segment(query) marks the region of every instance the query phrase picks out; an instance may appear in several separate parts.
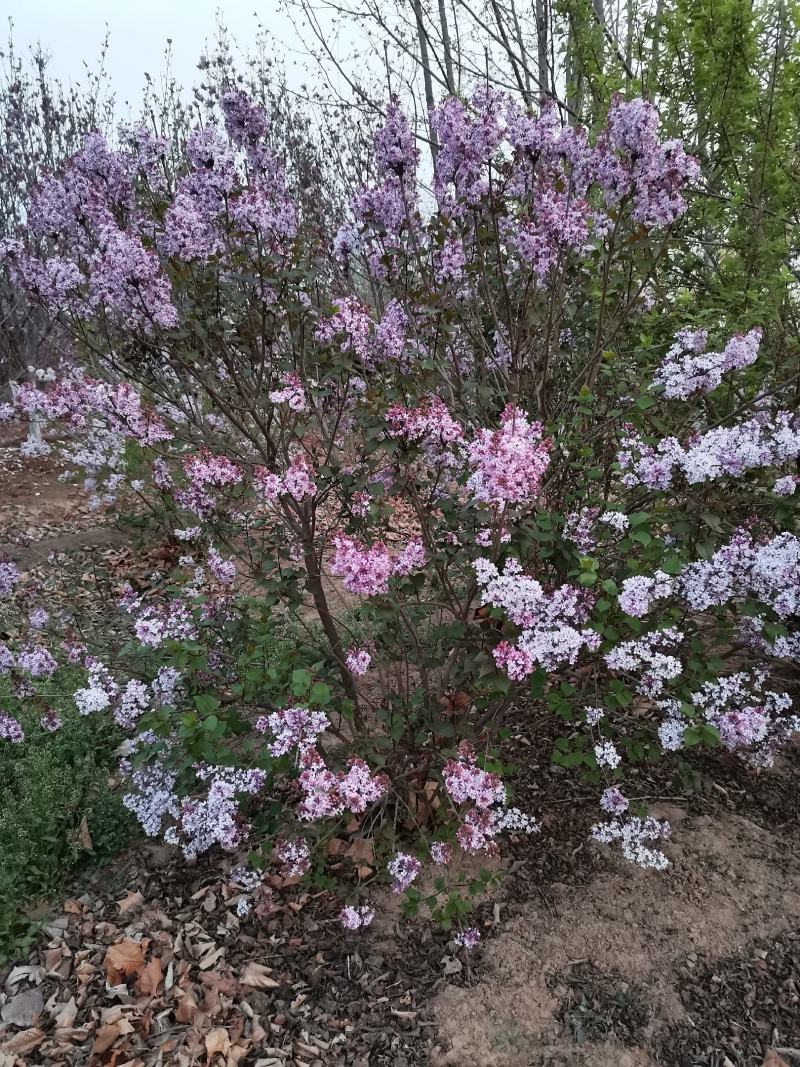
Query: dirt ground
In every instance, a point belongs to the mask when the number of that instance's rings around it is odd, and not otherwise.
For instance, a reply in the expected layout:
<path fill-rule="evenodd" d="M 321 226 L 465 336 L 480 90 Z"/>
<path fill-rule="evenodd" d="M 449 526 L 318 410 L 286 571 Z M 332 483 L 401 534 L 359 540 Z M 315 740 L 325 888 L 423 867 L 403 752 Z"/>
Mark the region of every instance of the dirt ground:
<path fill-rule="evenodd" d="M 245 1067 L 325 1067 L 332 1064 L 456 1067 L 794 1067 L 800 1063 L 800 854 L 798 847 L 797 751 L 789 752 L 774 770 L 756 775 L 724 760 L 700 769 L 716 784 L 684 800 L 663 781 L 641 781 L 641 792 L 659 797 L 650 809 L 673 825 L 666 872 L 642 871 L 587 843 L 587 829 L 596 816 L 596 797 L 549 762 L 554 726 L 523 714 L 509 754 L 524 770 L 515 786 L 517 802 L 542 820 L 543 833 L 515 842 L 499 895 L 480 904 L 483 945 L 469 958 L 443 932 L 421 923 L 410 925 L 387 903 L 372 933 L 343 934 L 331 895 L 278 883 L 267 915 L 238 920 L 225 875 L 231 859 L 211 857 L 186 870 L 165 850 L 137 848 L 110 869 L 84 877 L 54 904 L 41 938 L 27 957 L 0 969 L 0 1066 L 76 1064 L 148 1067 L 152 1064 L 241 1064 Z M 0 545 L 25 567 L 38 568 L 54 550 L 81 572 L 95 550 L 128 553 L 123 536 L 86 508 L 80 490 L 64 485 L 52 460 L 18 461 L 11 439 L 0 440 Z M 141 959 L 120 982 L 108 968 L 113 946 L 145 944 Z"/>
<path fill-rule="evenodd" d="M 446 988 L 437 999 L 436 1014 L 442 1046 L 432 1056 L 432 1065 L 468 1067 L 516 1067 L 584 1065 L 588 1067 L 642 1067 L 671 1061 L 655 1054 L 673 1031 L 694 1023 L 681 998 L 683 967 L 696 968 L 699 960 L 745 949 L 751 943 L 796 927 L 800 913 L 800 859 L 784 838 L 740 817 L 695 816 L 676 806 L 662 806 L 657 813 L 671 821 L 675 837 L 667 849 L 671 864 L 666 872 L 643 871 L 620 860 L 586 886 L 574 887 L 557 882 L 549 885 L 547 899 L 528 901 L 494 939 L 486 953 L 484 972 L 470 988 Z M 613 1041 L 589 1040 L 579 1048 L 559 1017 L 570 992 L 570 972 L 585 964 L 596 981 L 608 974 L 621 992 L 637 989 L 647 1020 L 628 1049 Z M 779 1035 L 786 1045 L 797 1041 L 799 1033 Z"/>

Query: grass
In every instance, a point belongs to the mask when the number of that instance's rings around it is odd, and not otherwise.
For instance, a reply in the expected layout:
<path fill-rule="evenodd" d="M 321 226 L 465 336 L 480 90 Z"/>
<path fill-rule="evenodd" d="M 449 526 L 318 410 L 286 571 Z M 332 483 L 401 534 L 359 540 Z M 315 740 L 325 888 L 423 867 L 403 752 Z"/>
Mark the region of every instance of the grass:
<path fill-rule="evenodd" d="M 64 722 L 61 728 L 51 734 L 41 728 L 31 700 L 18 700 L 0 678 L 0 709 L 20 720 L 26 739 L 18 744 L 0 739 L 0 958 L 7 958 L 23 950 L 38 931 L 32 916 L 38 903 L 61 889 L 66 878 L 80 866 L 110 858 L 125 846 L 131 830 L 131 819 L 110 784 L 109 775 L 117 763 L 114 753 L 121 737 L 106 715 L 81 717 L 75 709 L 70 696 L 40 691 Z"/>

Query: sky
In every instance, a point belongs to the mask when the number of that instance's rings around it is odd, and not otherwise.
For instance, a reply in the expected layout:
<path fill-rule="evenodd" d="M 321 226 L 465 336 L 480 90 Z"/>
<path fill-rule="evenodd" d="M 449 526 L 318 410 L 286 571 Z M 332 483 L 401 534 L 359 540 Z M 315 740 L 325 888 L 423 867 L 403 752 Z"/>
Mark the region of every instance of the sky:
<path fill-rule="evenodd" d="M 195 66 L 207 42 L 213 40 L 219 10 L 233 37 L 242 44 L 255 37 L 260 22 L 274 34 L 279 50 L 284 53 L 289 84 L 302 82 L 303 62 L 302 46 L 289 19 L 278 11 L 276 0 L 96 0 L 6 0 L 0 7 L 13 19 L 16 50 L 38 41 L 52 56 L 52 74 L 66 82 L 81 79 L 84 60 L 94 67 L 107 28 L 111 35 L 106 67 L 117 99 L 118 113 L 124 110 L 124 101 L 137 102 L 143 87 L 145 70 L 156 80 L 164 68 L 164 55 L 168 40 L 172 39 L 172 69 L 177 81 L 187 87 L 195 80 Z"/>

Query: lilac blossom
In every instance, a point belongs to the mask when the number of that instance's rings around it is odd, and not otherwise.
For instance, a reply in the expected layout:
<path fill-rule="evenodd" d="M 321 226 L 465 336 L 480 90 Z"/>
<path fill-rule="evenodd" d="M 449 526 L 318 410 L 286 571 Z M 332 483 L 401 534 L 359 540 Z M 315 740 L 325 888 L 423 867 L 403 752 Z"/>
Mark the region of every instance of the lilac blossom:
<path fill-rule="evenodd" d="M 406 853 L 398 852 L 386 867 L 393 880 L 392 888 L 395 893 L 403 893 L 414 882 L 421 870 L 421 864 L 416 858 Z"/>
<path fill-rule="evenodd" d="M 339 918 L 341 923 L 346 929 L 355 930 L 371 925 L 374 918 L 374 909 L 364 905 L 355 906 L 347 905 L 340 911 Z"/>
<path fill-rule="evenodd" d="M 9 741 L 13 743 L 20 743 L 24 741 L 24 732 L 18 720 L 6 712 L 0 712 L 0 740 Z"/>

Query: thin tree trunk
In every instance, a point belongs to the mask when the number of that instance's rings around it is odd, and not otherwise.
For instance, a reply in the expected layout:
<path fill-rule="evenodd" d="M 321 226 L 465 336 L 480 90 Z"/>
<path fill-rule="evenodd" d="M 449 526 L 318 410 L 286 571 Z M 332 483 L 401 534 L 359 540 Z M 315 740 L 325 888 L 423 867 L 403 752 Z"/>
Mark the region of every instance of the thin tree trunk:
<path fill-rule="evenodd" d="M 544 0 L 535 0 L 535 9 L 537 40 L 537 62 L 540 93 L 548 95 L 550 88 L 550 82 L 548 66 L 547 32 L 548 26 L 546 4 Z"/>
<path fill-rule="evenodd" d="M 446 0 L 438 0 L 439 15 L 446 76 L 448 92 L 453 96 L 456 90 L 453 67 L 451 47 L 446 9 Z"/>
<path fill-rule="evenodd" d="M 424 26 L 422 8 L 420 0 L 412 0 L 412 4 L 416 22 L 420 53 L 426 102 L 429 114 L 435 106 L 435 100 L 433 90 L 433 82 L 430 67 L 426 32 Z M 430 135 L 430 142 L 433 165 L 435 170 L 438 151 L 438 141 L 435 133 L 431 128 Z"/>

